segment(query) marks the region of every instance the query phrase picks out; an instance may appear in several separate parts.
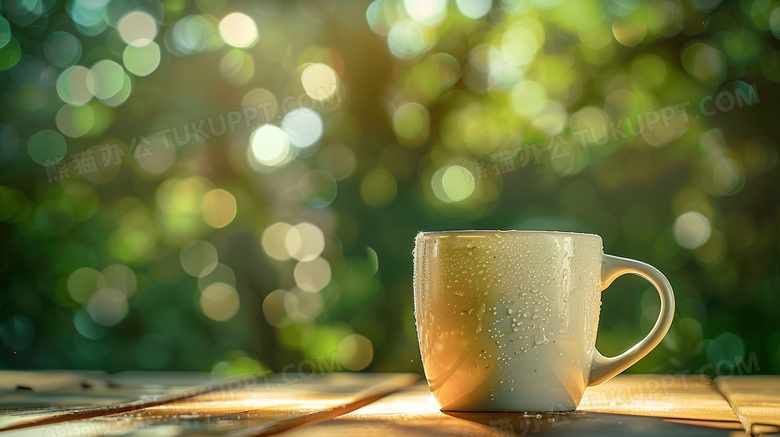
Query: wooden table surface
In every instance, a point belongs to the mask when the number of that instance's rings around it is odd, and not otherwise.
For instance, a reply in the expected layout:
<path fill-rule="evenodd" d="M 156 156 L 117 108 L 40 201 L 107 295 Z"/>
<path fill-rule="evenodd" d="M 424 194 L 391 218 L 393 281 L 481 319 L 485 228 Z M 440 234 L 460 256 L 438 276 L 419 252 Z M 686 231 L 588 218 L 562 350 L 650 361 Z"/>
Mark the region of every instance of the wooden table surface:
<path fill-rule="evenodd" d="M 700 375 L 621 375 L 599 386 L 588 388 L 578 410 L 570 413 L 468 413 L 440 412 L 424 381 L 412 374 L 366 374 L 332 373 L 304 379 L 300 377 L 249 375 L 217 382 L 202 374 L 129 372 L 110 376 L 93 373 L 59 373 L 0 372 L 0 437 L 45 436 L 53 437 L 144 436 L 247 436 L 280 435 L 300 437 L 327 435 L 350 436 L 523 436 L 532 434 L 581 435 L 647 435 L 742 436 L 780 433 L 780 376 L 737 376 L 713 381 Z"/>

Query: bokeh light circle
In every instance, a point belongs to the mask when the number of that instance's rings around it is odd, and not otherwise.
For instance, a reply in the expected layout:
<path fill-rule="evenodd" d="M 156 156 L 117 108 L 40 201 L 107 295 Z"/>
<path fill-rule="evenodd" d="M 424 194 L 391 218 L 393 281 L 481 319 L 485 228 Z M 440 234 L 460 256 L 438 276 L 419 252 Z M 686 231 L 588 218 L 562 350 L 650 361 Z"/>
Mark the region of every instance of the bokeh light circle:
<path fill-rule="evenodd" d="M 218 282 L 210 285 L 202 291 L 199 302 L 202 310 L 206 316 L 213 320 L 222 322 L 231 319 L 238 311 L 240 307 L 240 298 L 235 288 L 228 284 Z"/>
<path fill-rule="evenodd" d="M 710 237 L 712 230 L 709 219 L 700 213 L 693 211 L 689 211 L 678 216 L 674 223 L 673 229 L 676 240 L 682 246 L 689 249 L 695 249 L 705 244 Z"/>
<path fill-rule="evenodd" d="M 235 197 L 228 191 L 221 189 L 213 189 L 204 196 L 202 203 L 204 221 L 210 226 L 217 229 L 225 227 L 232 222 L 236 215 L 237 209 L 237 205 Z"/>
<path fill-rule="evenodd" d="M 86 78 L 87 89 L 96 97 L 102 99 L 108 99 L 119 93 L 123 89 L 125 75 L 122 66 L 111 60 L 103 60 L 96 63 L 89 71 Z"/>
<path fill-rule="evenodd" d="M 530 119 L 546 101 L 547 95 L 546 89 L 542 85 L 537 82 L 526 80 L 514 87 L 510 95 L 511 102 L 513 110 L 518 114 Z"/>
<path fill-rule="evenodd" d="M 301 81 L 305 91 L 309 97 L 318 102 L 323 102 L 331 99 L 338 91 L 338 77 L 336 73 L 332 68 L 325 64 L 317 63 L 309 66 L 304 70 L 301 76 Z"/>
<path fill-rule="evenodd" d="M 73 105 L 80 106 L 86 104 L 93 96 L 87 85 L 87 80 L 90 70 L 82 66 L 72 66 L 63 71 L 58 77 L 56 86 L 58 94 L 64 102 Z"/>
<path fill-rule="evenodd" d="M 348 370 L 353 371 L 359 371 L 364 369 L 370 365 L 373 360 L 373 345 L 369 339 L 361 335 L 355 334 L 351 334 L 342 339 L 338 346 L 338 354 L 341 360 L 342 365 Z"/>
<path fill-rule="evenodd" d="M 156 70 L 160 63 L 161 59 L 161 54 L 159 46 L 155 42 L 146 40 L 147 43 L 143 45 L 128 45 L 123 52 L 123 62 L 127 70 L 131 73 L 137 76 L 147 76 Z"/>
<path fill-rule="evenodd" d="M 20 43 L 13 37 L 4 47 L 0 48 L 0 70 L 7 70 L 13 67 L 20 61 L 22 53 Z"/>
<path fill-rule="evenodd" d="M 98 290 L 106 286 L 106 279 L 102 273 L 92 268 L 85 267 L 73 271 L 68 277 L 66 284 L 67 291 L 72 299 L 79 303 L 86 304 L 94 293 Z"/>
<path fill-rule="evenodd" d="M 86 35 L 93 36 L 99 34 L 107 26 L 106 17 L 109 1 L 105 0 L 86 1 L 81 0 L 79 1 L 70 1 L 65 4 L 65 8 L 68 14 L 75 23 L 80 32 Z"/>
<path fill-rule="evenodd" d="M 492 0 L 456 0 L 456 4 L 460 12 L 465 16 L 472 19 L 479 19 L 488 13 L 492 6 Z"/>
<path fill-rule="evenodd" d="M 447 0 L 403 0 L 403 3 L 405 10 L 410 17 L 416 21 L 428 25 L 434 25 L 442 22 L 446 15 L 447 9 Z"/>
<path fill-rule="evenodd" d="M 252 107 L 258 108 L 259 114 L 258 119 L 267 122 L 276 119 L 279 108 L 276 98 L 272 92 L 262 88 L 256 88 L 247 92 L 243 97 L 241 103 L 243 108 Z"/>
<path fill-rule="evenodd" d="M 389 31 L 390 25 L 391 24 L 385 11 L 385 9 L 388 4 L 381 0 L 375 0 L 366 8 L 366 21 L 373 32 L 379 35 L 386 36 Z"/>
<path fill-rule="evenodd" d="M 320 170 L 313 170 L 303 175 L 300 180 L 298 186 L 301 196 L 307 204 L 315 208 L 324 208 L 331 204 L 336 197 L 337 193 L 337 184 L 335 178 L 327 172 Z"/>
<path fill-rule="evenodd" d="M 82 307 L 74 313 L 73 324 L 77 332 L 84 337 L 93 340 L 103 338 L 107 335 L 107 330 L 100 325 L 96 324 L 90 315 L 86 308 Z"/>
<path fill-rule="evenodd" d="M 95 121 L 95 115 L 91 105 L 77 106 L 72 106 L 67 104 L 62 106 L 55 116 L 55 121 L 58 129 L 65 135 L 72 138 L 77 138 L 85 135 L 93 128 Z"/>
<path fill-rule="evenodd" d="M 410 102 L 402 105 L 398 107 L 393 115 L 392 121 L 394 130 L 398 138 L 402 141 L 404 145 L 415 146 L 421 145 L 428 138 L 430 129 L 430 116 L 427 109 L 418 103 Z"/>
<path fill-rule="evenodd" d="M 320 256 L 324 249 L 325 243 L 324 235 L 321 229 L 312 223 L 304 222 L 294 226 L 286 233 L 284 242 L 287 253 L 296 260 L 306 262 L 311 261 Z"/>
<path fill-rule="evenodd" d="M 166 32 L 165 37 L 166 47 L 173 53 L 179 56 L 189 55 L 215 49 L 221 46 L 222 42 L 218 36 L 216 27 L 219 23 L 212 16 L 206 15 L 190 15 L 177 20 L 170 31 Z"/>
<path fill-rule="evenodd" d="M 395 57 L 401 59 L 410 59 L 420 54 L 426 49 L 428 42 L 426 34 L 423 28 L 416 22 L 409 20 L 398 20 L 391 28 L 388 34 L 387 39 L 388 48 Z"/>
<path fill-rule="evenodd" d="M 49 129 L 40 131 L 35 134 L 28 140 L 27 145 L 28 152 L 31 158 L 37 163 L 45 166 L 55 164 L 64 158 L 67 152 L 67 146 L 65 138 L 59 133 Z"/>
<path fill-rule="evenodd" d="M 164 143 L 158 135 L 148 139 L 151 144 L 147 145 L 141 144 L 137 145 L 133 153 L 136 159 L 134 160 L 142 174 L 155 175 L 160 175 L 168 171 L 173 165 L 176 160 L 177 154 L 177 148 Z M 154 159 L 147 159 L 151 157 Z"/>
<path fill-rule="evenodd" d="M 218 262 L 218 256 L 216 248 L 209 242 L 202 240 L 194 240 L 183 246 L 180 252 L 180 262 L 185 272 L 191 276 L 198 278 L 202 277 L 210 273 L 216 266 Z"/>
<path fill-rule="evenodd" d="M 80 59 L 82 52 L 82 47 L 80 41 L 74 36 L 69 33 L 62 31 L 57 31 L 50 34 L 44 42 L 44 53 L 48 61 L 55 66 L 65 68 L 73 65 Z"/>
<path fill-rule="evenodd" d="M 12 39 L 12 35 L 11 31 L 10 24 L 3 16 L 0 16 L 0 49 L 6 46 L 11 39 Z"/>
<path fill-rule="evenodd" d="M 323 125 L 322 120 L 318 113 L 308 108 L 298 108 L 285 115 L 280 125 L 289 138 L 290 143 L 300 148 L 306 148 L 317 142 L 323 134 Z"/>
<path fill-rule="evenodd" d="M 107 106 L 112 107 L 116 107 L 122 105 L 129 97 L 131 93 L 132 89 L 132 82 L 130 78 L 127 74 L 123 72 L 122 75 L 122 85 L 118 92 L 112 96 L 107 98 L 99 98 L 100 102 Z"/>
<path fill-rule="evenodd" d="M 718 194 L 725 195 L 732 195 L 738 192 L 744 186 L 744 168 L 738 162 L 728 159 L 722 159 L 713 167 L 713 175 L 714 189 Z"/>
<path fill-rule="evenodd" d="M 718 85 L 725 79 L 727 72 L 727 63 L 725 55 L 718 49 L 701 41 L 688 46 L 682 51 L 681 58 L 682 65 L 685 70 L 697 80 L 707 85 L 713 86 Z"/>
<path fill-rule="evenodd" d="M 132 46 L 142 46 L 146 45 L 154 39 L 158 32 L 158 28 L 157 23 L 154 17 L 147 13 L 142 11 L 133 11 L 124 15 L 118 22 L 117 28 L 123 41 Z"/>
<path fill-rule="evenodd" d="M 281 261 L 289 259 L 291 255 L 287 248 L 286 241 L 287 235 L 294 226 L 284 222 L 277 222 L 267 227 L 264 231 L 261 237 L 261 245 L 268 256 L 274 259 Z"/>
<path fill-rule="evenodd" d="M 568 119 L 568 115 L 564 106 L 556 101 L 552 100 L 547 100 L 537 107 L 530 124 L 550 138 L 561 132 L 565 127 Z"/>
<path fill-rule="evenodd" d="M 87 304 L 87 310 L 94 321 L 99 324 L 105 326 L 111 326 L 115 325 L 124 319 L 128 313 L 129 307 L 126 295 L 121 291 L 109 288 L 102 288 L 92 295 Z"/>
<path fill-rule="evenodd" d="M 290 142 L 287 133 L 278 127 L 269 124 L 265 124 L 254 131 L 250 138 L 250 146 L 251 154 L 257 162 L 266 166 L 275 166 L 284 163 L 290 153 Z"/>
<path fill-rule="evenodd" d="M 242 86 L 252 79 L 255 72 L 255 67 L 253 59 L 246 51 L 238 49 L 232 49 L 225 54 L 220 61 L 219 66 L 219 70 L 223 79 L 229 83 L 236 86 Z"/>
<path fill-rule="evenodd" d="M 138 283 L 136 275 L 132 269 L 125 265 L 121 264 L 115 264 L 102 269 L 102 274 L 105 280 L 107 287 L 123 292 L 125 295 L 130 296 L 137 290 Z"/>
<path fill-rule="evenodd" d="M 539 42 L 533 32 L 523 27 L 513 27 L 505 32 L 502 37 L 501 49 L 501 53 L 508 62 L 514 65 L 524 66 L 530 64 L 534 57 L 539 46 Z"/>
<path fill-rule="evenodd" d="M 769 18 L 769 26 L 771 31 L 775 38 L 780 39 L 780 7 L 776 7 L 772 12 Z"/>
<path fill-rule="evenodd" d="M 310 321 L 314 319 L 321 313 L 324 306 L 323 298 L 321 293 L 304 291 L 297 288 L 294 288 L 284 294 L 284 310 L 290 318 L 299 321 Z"/>
<path fill-rule="evenodd" d="M 236 283 L 236 279 L 235 272 L 228 266 L 220 263 L 219 262 L 209 274 L 203 276 L 198 279 L 198 287 L 201 291 L 204 290 L 211 285 L 218 282 L 224 283 L 235 287 Z"/>
<path fill-rule="evenodd" d="M 476 188 L 475 179 L 468 169 L 458 165 L 447 168 L 443 173 L 441 183 L 445 194 L 451 202 L 459 202 L 467 198 L 472 195 Z"/>
<path fill-rule="evenodd" d="M 301 290 L 309 292 L 318 292 L 328 285 L 331 279 L 331 269 L 328 261 L 323 258 L 318 257 L 310 261 L 302 261 L 296 264 L 293 274 L 296 284 Z"/>
<path fill-rule="evenodd" d="M 287 292 L 286 290 L 278 289 L 268 294 L 263 301 L 262 308 L 266 321 L 272 326 L 276 328 L 280 328 L 285 326 L 291 322 L 286 312 L 285 303 Z"/>
<path fill-rule="evenodd" d="M 258 29 L 253 19 L 245 14 L 236 12 L 227 15 L 219 22 L 219 32 L 223 40 L 228 44 L 235 47 L 243 48 L 252 46 L 258 40 Z"/>

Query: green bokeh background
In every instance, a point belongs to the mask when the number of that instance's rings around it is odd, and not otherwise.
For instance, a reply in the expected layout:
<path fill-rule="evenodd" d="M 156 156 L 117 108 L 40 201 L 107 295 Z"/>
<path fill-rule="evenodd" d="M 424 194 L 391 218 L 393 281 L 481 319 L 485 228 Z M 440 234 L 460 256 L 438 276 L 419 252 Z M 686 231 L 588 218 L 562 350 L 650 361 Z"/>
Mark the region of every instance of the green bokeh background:
<path fill-rule="evenodd" d="M 740 371 L 780 373 L 780 287 L 777 147 L 780 68 L 780 1 L 739 1 L 429 1 L 157 2 L 16 0 L 1 3 L 0 37 L 0 368 L 207 370 L 232 373 L 270 369 L 338 353 L 348 370 L 421 371 L 413 318 L 411 273 L 413 237 L 420 230 L 465 229 L 545 229 L 600 233 L 607 253 L 648 261 L 666 274 L 675 288 L 678 312 L 664 343 L 628 371 L 727 374 Z M 248 154 L 253 132 L 266 122 L 275 126 L 298 105 L 309 106 L 301 76 L 308 66 L 320 63 L 338 75 L 337 94 L 314 108 L 324 128 L 311 147 L 292 146 L 284 163 L 262 166 Z M 656 293 L 637 277 L 618 280 L 604 295 L 597 347 L 609 356 L 634 344 L 654 323 L 659 305 Z M 264 231 L 279 223 L 313 223 L 322 233 L 330 281 L 316 290 L 300 291 L 295 259 L 275 260 L 262 245 Z M 272 96 L 278 117 L 238 125 L 235 131 L 164 147 L 154 133 L 243 109 L 257 88 Z M 119 20 L 133 10 L 143 12 L 157 21 L 160 64 L 148 75 L 136 76 L 124 62 Z M 186 271 L 183 253 L 194 247 L 197 260 L 217 249 L 220 279 L 238 296 L 239 310 L 224 322 L 209 316 L 202 299 L 208 284 Z M 124 76 L 109 77 L 125 87 L 107 100 L 87 95 L 85 104 L 62 82 L 76 64 L 88 69 L 107 59 L 124 68 Z M 677 106 L 685 107 L 668 124 L 596 145 L 579 142 L 576 131 Z M 230 47 L 219 34 L 219 20 L 236 11 L 255 21 L 259 37 L 250 47 Z M 236 215 L 224 228 L 209 226 L 214 214 L 203 197 L 218 188 L 235 197 Z M 91 150 L 98 166 L 94 173 L 76 167 L 72 154 Z M 137 159 L 142 136 L 151 141 L 153 156 Z M 63 154 L 68 177 L 52 177 Z M 449 168 L 464 178 L 441 178 Z M 548 149 L 550 138 L 568 146 Z"/>

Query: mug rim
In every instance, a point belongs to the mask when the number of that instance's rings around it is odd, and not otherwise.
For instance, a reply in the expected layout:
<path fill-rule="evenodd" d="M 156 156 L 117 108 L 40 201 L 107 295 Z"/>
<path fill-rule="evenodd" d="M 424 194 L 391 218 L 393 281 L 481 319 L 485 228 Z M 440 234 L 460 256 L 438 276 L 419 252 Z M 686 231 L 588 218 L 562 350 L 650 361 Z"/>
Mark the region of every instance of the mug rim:
<path fill-rule="evenodd" d="M 421 231 L 416 235 L 419 237 L 434 237 L 443 236 L 449 234 L 471 234 L 488 233 L 527 234 L 540 234 L 563 235 L 576 236 L 595 237 L 601 239 L 601 236 L 597 234 L 565 231 L 535 230 L 521 230 L 512 229 L 508 230 L 453 230 L 431 231 Z"/>

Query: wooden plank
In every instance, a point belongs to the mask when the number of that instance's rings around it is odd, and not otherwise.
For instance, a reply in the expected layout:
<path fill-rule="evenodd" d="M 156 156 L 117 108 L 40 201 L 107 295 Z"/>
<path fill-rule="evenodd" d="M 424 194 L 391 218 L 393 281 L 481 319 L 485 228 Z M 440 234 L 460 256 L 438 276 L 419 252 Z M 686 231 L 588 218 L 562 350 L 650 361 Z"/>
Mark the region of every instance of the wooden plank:
<path fill-rule="evenodd" d="M 79 371 L 56 379 L 49 376 L 56 373 L 44 372 L 41 381 L 35 381 L 35 372 L 19 372 L 19 381 L 34 388 L 33 390 L 7 390 L 0 393 L 0 431 L 60 422 L 136 410 L 208 391 L 209 387 L 218 388 L 220 382 L 213 382 L 209 373 L 129 372 L 125 372 L 98 379 L 98 374 L 86 372 L 91 379 L 87 381 Z M 61 389 L 48 382 L 61 380 L 71 381 Z M 4 372 L 6 380 L 13 380 L 13 375 L 18 372 Z"/>
<path fill-rule="evenodd" d="M 766 426 L 780 427 L 780 376 L 735 376 L 731 377 L 717 377 L 715 383 L 718 389 L 728 401 L 747 432 L 753 434 L 773 433 L 778 431 L 767 430 Z"/>
<path fill-rule="evenodd" d="M 353 410 L 415 382 L 420 377 L 408 374 L 355 374 L 337 373 L 317 377 L 307 381 L 297 377 L 293 380 L 281 375 L 259 380 L 236 380 L 221 389 L 187 398 L 126 412 L 9 431 L 2 437 L 28 437 L 46 435 L 61 437 L 96 437 L 106 435 L 122 435 L 144 430 L 170 435 L 225 435 L 233 437 L 268 435 L 309 423 L 330 419 Z"/>
<path fill-rule="evenodd" d="M 705 375 L 620 375 L 600 385 L 591 387 L 586 390 L 578 410 L 595 412 L 681 419 L 691 419 L 713 421 L 738 422 L 737 418 L 729 404 L 713 385 L 711 379 Z"/>
<path fill-rule="evenodd" d="M 84 387 L 99 386 L 106 385 L 104 372 L 50 371 L 0 371 L 0 393 L 5 394 L 19 390 L 32 391 L 38 393 L 71 389 L 80 389 Z"/>
<path fill-rule="evenodd" d="M 700 420 L 672 419 L 664 419 L 670 422 L 686 424 L 698 426 L 706 426 L 727 429 L 740 430 L 743 432 L 737 435 L 742 435 L 749 436 L 744 430 L 743 425 L 739 422 L 706 421 Z M 768 425 L 756 425 L 758 424 L 752 426 L 753 436 L 780 436 L 780 427 Z"/>
<path fill-rule="evenodd" d="M 585 411 L 566 413 L 531 414 L 515 413 L 467 413 L 441 412 L 424 381 L 407 388 L 354 411 L 331 420 L 295 429 L 284 433 L 284 437 L 309 437 L 328 436 L 349 437 L 378 436 L 411 437 L 449 436 L 502 437 L 551 434 L 560 435 L 591 435 L 620 436 L 627 435 L 650 436 L 712 436 L 735 437 L 745 434 L 732 428 L 724 429 L 669 422 L 661 418 L 610 414 Z"/>

